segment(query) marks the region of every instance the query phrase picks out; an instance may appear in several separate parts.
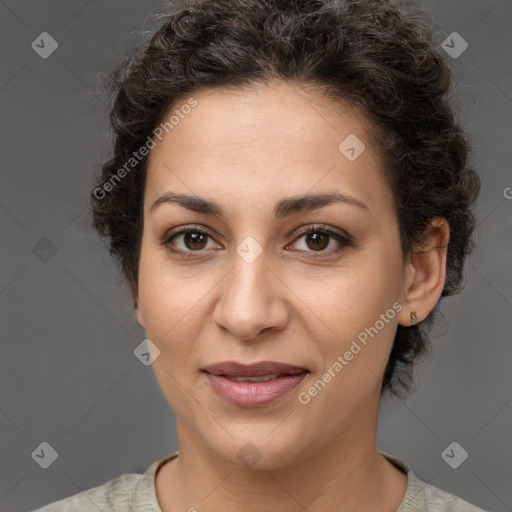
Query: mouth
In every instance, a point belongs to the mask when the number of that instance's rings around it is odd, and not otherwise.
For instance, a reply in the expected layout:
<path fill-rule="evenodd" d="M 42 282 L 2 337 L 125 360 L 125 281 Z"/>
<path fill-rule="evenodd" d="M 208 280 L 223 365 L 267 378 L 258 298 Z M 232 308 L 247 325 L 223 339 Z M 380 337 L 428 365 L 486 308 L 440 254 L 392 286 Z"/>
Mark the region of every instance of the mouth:
<path fill-rule="evenodd" d="M 265 361 L 255 363 L 247 365 L 232 361 L 227 361 L 208 366 L 202 370 L 211 375 L 222 376 L 235 381 L 252 381 L 257 382 L 271 380 L 284 375 L 297 375 L 310 371 L 306 368 L 284 363 Z"/>
<path fill-rule="evenodd" d="M 247 365 L 231 361 L 227 361 L 206 367 L 202 370 L 206 375 L 214 391 L 222 398 L 232 404 L 243 407 L 252 407 L 264 405 L 274 401 L 288 394 L 299 385 L 310 371 L 306 368 L 284 363 L 265 361 Z"/>

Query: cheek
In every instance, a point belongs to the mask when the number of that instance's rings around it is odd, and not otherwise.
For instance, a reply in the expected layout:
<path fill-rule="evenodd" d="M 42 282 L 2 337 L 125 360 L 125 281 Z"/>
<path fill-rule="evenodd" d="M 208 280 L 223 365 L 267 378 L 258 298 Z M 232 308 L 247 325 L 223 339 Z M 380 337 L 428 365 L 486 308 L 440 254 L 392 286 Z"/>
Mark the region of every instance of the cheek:
<path fill-rule="evenodd" d="M 160 248 L 154 248 L 149 242 L 142 245 L 139 267 L 139 294 L 141 310 L 147 327 L 160 330 L 166 325 L 168 330 L 191 309 L 198 294 L 205 294 L 205 286 L 193 279 L 186 278 L 187 274 L 184 270 L 176 270 L 167 259 L 164 250 Z"/>
<path fill-rule="evenodd" d="M 303 280 L 303 290 L 307 303 L 321 321 L 317 321 L 315 327 L 319 331 L 310 333 L 311 338 L 317 340 L 317 349 L 324 365 L 323 372 L 330 372 L 331 377 L 327 374 L 325 380 L 332 381 L 337 393 L 344 396 L 350 395 L 359 396 L 374 388 L 387 363 L 396 330 L 398 310 L 402 307 L 397 301 L 399 296 L 400 269 L 399 264 L 386 262 L 400 262 L 399 258 L 386 254 L 384 259 L 381 251 L 368 251 L 364 254 L 358 254 L 354 261 L 333 274 L 333 278 L 314 284 Z"/>
<path fill-rule="evenodd" d="M 172 351 L 173 357 L 190 345 L 189 338 L 193 336 L 197 327 L 197 323 L 194 318 L 198 309 L 193 307 L 205 293 L 206 287 L 195 280 L 183 280 L 183 272 L 173 272 L 171 267 L 167 264 L 161 250 L 144 247 L 144 243 L 141 252 L 139 271 L 139 306 L 146 330 L 147 335 L 162 351 Z"/>
<path fill-rule="evenodd" d="M 328 276 L 320 279 L 312 279 L 305 277 L 289 276 L 297 295 L 302 298 L 312 311 L 324 324 L 326 333 L 330 331 L 332 335 L 345 340 L 357 335 L 364 328 L 374 324 L 376 320 L 390 308 L 399 295 L 399 269 L 396 265 L 388 264 L 379 256 L 370 253 L 356 255 L 354 259 Z"/>

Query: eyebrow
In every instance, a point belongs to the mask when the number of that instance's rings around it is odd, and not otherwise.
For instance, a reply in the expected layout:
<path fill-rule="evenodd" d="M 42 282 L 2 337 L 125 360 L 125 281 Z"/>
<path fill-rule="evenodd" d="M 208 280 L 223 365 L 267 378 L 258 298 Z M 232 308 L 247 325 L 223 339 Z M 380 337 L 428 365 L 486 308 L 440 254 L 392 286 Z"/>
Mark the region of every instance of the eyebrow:
<path fill-rule="evenodd" d="M 369 211 L 368 206 L 356 198 L 334 191 L 329 193 L 317 194 L 309 194 L 297 196 L 293 196 L 282 199 L 275 204 L 272 215 L 274 219 L 281 219 L 293 214 L 300 212 L 309 211 L 323 207 L 330 204 L 345 204 Z M 150 214 L 159 206 L 163 204 L 171 204 L 175 203 L 189 210 L 202 214 L 213 215 L 221 219 L 225 219 L 225 213 L 220 205 L 210 200 L 198 196 L 194 196 L 170 192 L 166 192 L 151 205 L 150 210 Z"/>

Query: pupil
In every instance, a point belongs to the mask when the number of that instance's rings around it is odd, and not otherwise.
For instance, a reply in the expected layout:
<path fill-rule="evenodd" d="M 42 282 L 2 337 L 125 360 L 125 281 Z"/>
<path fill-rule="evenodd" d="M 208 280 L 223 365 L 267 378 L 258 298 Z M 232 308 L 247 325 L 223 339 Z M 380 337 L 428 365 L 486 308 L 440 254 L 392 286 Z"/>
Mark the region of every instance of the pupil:
<path fill-rule="evenodd" d="M 185 243 L 189 249 L 200 249 L 204 247 L 205 235 L 197 233 L 189 233 L 185 235 Z M 325 248 L 328 244 L 325 243 L 328 237 L 322 234 L 316 233 L 312 233 L 307 236 L 308 242 L 312 242 L 312 246 L 309 246 L 313 249 L 320 250 Z"/>
<path fill-rule="evenodd" d="M 203 248 L 204 244 L 201 244 L 201 242 L 204 242 L 205 235 L 204 235 L 197 233 L 187 233 L 185 236 L 185 242 L 186 246 L 190 249 L 198 249 Z M 188 243 L 189 240 L 191 240 L 191 243 Z M 196 246 L 199 245 L 199 247 Z"/>
<path fill-rule="evenodd" d="M 327 241 L 328 237 L 322 234 L 317 233 L 313 233 L 309 235 L 308 234 L 307 240 L 312 241 L 313 241 L 313 244 L 320 244 L 321 247 L 315 246 L 311 247 L 311 248 L 316 249 L 321 249 L 325 248 L 328 244 L 322 244 L 322 238 L 324 242 Z"/>

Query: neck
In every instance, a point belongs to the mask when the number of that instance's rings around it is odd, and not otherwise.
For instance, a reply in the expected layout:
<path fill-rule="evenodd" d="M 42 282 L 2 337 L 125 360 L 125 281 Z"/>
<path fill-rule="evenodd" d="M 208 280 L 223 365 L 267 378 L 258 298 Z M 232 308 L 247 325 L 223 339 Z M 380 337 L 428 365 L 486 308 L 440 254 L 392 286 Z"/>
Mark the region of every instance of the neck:
<path fill-rule="evenodd" d="M 349 428 L 338 435 L 330 442 L 294 463 L 285 467 L 268 470 L 236 466 L 220 458 L 195 437 L 178 422 L 177 427 L 180 450 L 179 456 L 164 467 L 157 477 L 157 495 L 163 511 L 187 510 L 236 510 L 242 512 L 252 512 L 256 510 L 302 512 L 316 512 L 335 509 L 339 512 L 375 510 L 397 510 L 402 500 L 407 484 L 407 477 L 377 452 L 375 443 L 377 422 L 376 414 L 370 423 L 368 417 L 362 417 Z"/>

